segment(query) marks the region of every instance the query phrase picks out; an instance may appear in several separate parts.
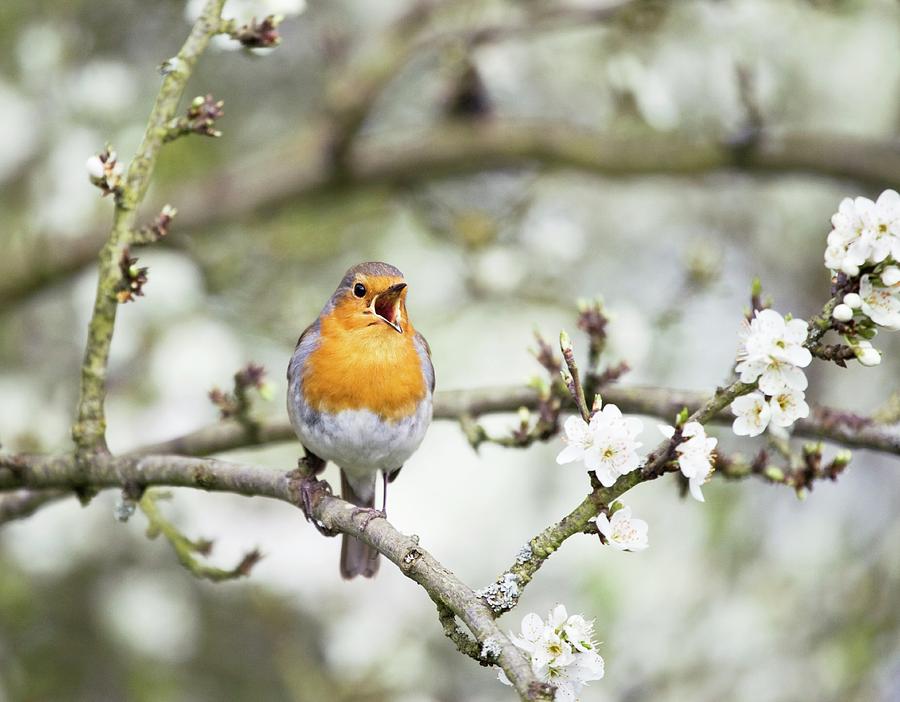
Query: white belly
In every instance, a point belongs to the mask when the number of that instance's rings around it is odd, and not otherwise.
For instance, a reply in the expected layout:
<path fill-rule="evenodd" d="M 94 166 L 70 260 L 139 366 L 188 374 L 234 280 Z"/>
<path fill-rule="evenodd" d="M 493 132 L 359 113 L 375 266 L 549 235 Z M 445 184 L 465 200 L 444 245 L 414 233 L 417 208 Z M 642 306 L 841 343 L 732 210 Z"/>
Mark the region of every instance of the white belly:
<path fill-rule="evenodd" d="M 295 429 L 302 443 L 319 457 L 334 462 L 346 472 L 352 483 L 369 482 L 377 471 L 390 472 L 401 467 L 421 443 L 432 417 L 432 401 L 430 396 L 420 402 L 414 416 L 394 422 L 385 421 L 369 410 L 344 410 L 337 413 L 311 412 L 307 410 L 292 418 Z"/>

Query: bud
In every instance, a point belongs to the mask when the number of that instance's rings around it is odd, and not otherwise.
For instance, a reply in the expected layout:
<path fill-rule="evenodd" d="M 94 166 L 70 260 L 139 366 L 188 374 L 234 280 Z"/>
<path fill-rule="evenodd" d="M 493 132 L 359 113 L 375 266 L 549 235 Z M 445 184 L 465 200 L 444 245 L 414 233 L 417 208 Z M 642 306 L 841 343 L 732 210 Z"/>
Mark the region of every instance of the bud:
<path fill-rule="evenodd" d="M 530 410 L 527 407 L 523 406 L 518 408 L 518 418 L 522 425 L 526 425 L 529 423 L 531 416 Z"/>
<path fill-rule="evenodd" d="M 272 385 L 268 382 L 264 382 L 258 387 L 258 392 L 261 398 L 266 401 L 271 401 L 274 395 L 274 390 Z"/>
<path fill-rule="evenodd" d="M 896 266 L 889 266 L 883 270 L 880 277 L 884 286 L 891 287 L 900 282 L 900 269 Z"/>
<path fill-rule="evenodd" d="M 570 338 L 564 330 L 560 332 L 560 347 L 563 352 L 572 351 L 572 344 Z"/>
<path fill-rule="evenodd" d="M 858 266 L 856 265 L 846 263 L 842 266 L 842 270 L 848 277 L 853 278 L 859 275 L 860 270 Z"/>
<path fill-rule="evenodd" d="M 881 352 L 873 347 L 870 342 L 864 340 L 859 342 L 854 349 L 857 359 L 863 366 L 871 367 L 881 364 Z"/>
<path fill-rule="evenodd" d="M 835 455 L 832 462 L 836 465 L 842 466 L 846 466 L 851 462 L 852 456 L 851 451 L 847 450 L 842 450 Z"/>
<path fill-rule="evenodd" d="M 849 293 L 844 296 L 843 300 L 843 304 L 853 309 L 857 309 L 861 307 L 862 299 L 860 295 L 856 293 Z"/>
<path fill-rule="evenodd" d="M 854 314 L 853 309 L 847 304 L 842 303 L 835 306 L 832 315 L 834 319 L 840 322 L 848 322 L 853 318 Z"/>
<path fill-rule="evenodd" d="M 776 466 L 768 466 L 764 472 L 765 476 L 770 480 L 774 482 L 783 482 L 785 478 L 784 472 Z"/>
<path fill-rule="evenodd" d="M 104 177 L 105 173 L 104 165 L 99 156 L 95 155 L 87 159 L 85 166 L 91 179 L 101 179 Z"/>

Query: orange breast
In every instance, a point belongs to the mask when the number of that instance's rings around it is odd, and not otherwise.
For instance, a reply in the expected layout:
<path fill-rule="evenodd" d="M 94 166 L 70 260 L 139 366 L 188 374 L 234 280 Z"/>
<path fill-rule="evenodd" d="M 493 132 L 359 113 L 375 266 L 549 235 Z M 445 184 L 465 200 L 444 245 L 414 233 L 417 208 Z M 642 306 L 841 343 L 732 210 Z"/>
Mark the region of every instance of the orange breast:
<path fill-rule="evenodd" d="M 414 345 L 414 331 L 410 324 L 402 335 L 383 323 L 359 329 L 348 330 L 332 317 L 324 317 L 321 324 L 319 345 L 310 355 L 305 366 L 302 385 L 305 400 L 318 411 L 336 412 L 347 409 L 369 409 L 389 421 L 400 420 L 412 414 L 426 394 L 426 386 L 419 356 Z"/>

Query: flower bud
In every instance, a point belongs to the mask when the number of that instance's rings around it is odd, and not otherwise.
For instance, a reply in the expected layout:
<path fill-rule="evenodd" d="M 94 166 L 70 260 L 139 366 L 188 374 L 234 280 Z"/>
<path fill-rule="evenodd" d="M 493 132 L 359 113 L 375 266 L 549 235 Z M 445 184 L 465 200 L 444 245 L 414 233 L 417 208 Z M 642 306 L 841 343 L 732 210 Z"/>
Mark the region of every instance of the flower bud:
<path fill-rule="evenodd" d="M 881 352 L 873 347 L 869 341 L 860 341 L 854 350 L 858 361 L 863 365 L 869 367 L 876 366 L 881 363 Z"/>
<path fill-rule="evenodd" d="M 880 277 L 884 286 L 889 287 L 893 286 L 900 282 L 900 267 L 894 266 L 890 266 L 885 268 Z"/>
<path fill-rule="evenodd" d="M 87 159 L 85 166 L 90 178 L 99 180 L 105 177 L 105 170 L 103 162 L 96 154 Z"/>
<path fill-rule="evenodd" d="M 860 308 L 862 303 L 862 299 L 860 295 L 856 293 L 849 293 L 844 296 L 843 300 L 843 304 L 850 307 L 852 309 L 856 309 Z"/>
<path fill-rule="evenodd" d="M 842 266 L 842 270 L 848 277 L 853 278 L 859 275 L 860 270 L 859 266 L 851 264 L 845 262 Z"/>
<path fill-rule="evenodd" d="M 853 310 L 848 304 L 840 303 L 834 309 L 832 315 L 834 319 L 840 322 L 848 322 L 853 318 L 854 314 Z"/>

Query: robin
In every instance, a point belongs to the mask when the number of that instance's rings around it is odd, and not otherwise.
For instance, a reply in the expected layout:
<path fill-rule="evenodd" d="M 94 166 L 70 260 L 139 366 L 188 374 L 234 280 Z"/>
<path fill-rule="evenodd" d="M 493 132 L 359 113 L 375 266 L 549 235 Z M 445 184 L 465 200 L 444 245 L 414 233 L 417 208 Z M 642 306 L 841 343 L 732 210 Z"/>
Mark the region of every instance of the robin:
<path fill-rule="evenodd" d="M 366 262 L 349 269 L 313 324 L 301 334 L 289 364 L 287 405 L 291 423 L 306 452 L 305 464 L 313 476 L 322 471 L 329 460 L 340 466 L 341 496 L 371 517 L 384 516 L 384 512 L 374 510 L 377 472 L 381 471 L 384 487 L 383 510 L 386 506 L 387 487 L 420 444 L 432 418 L 434 372 L 428 343 L 413 327 L 405 305 L 408 287 L 400 270 L 383 262 Z M 340 573 L 346 580 L 359 575 L 372 578 L 378 570 L 378 552 L 353 536 L 343 535 L 340 565 Z"/>

